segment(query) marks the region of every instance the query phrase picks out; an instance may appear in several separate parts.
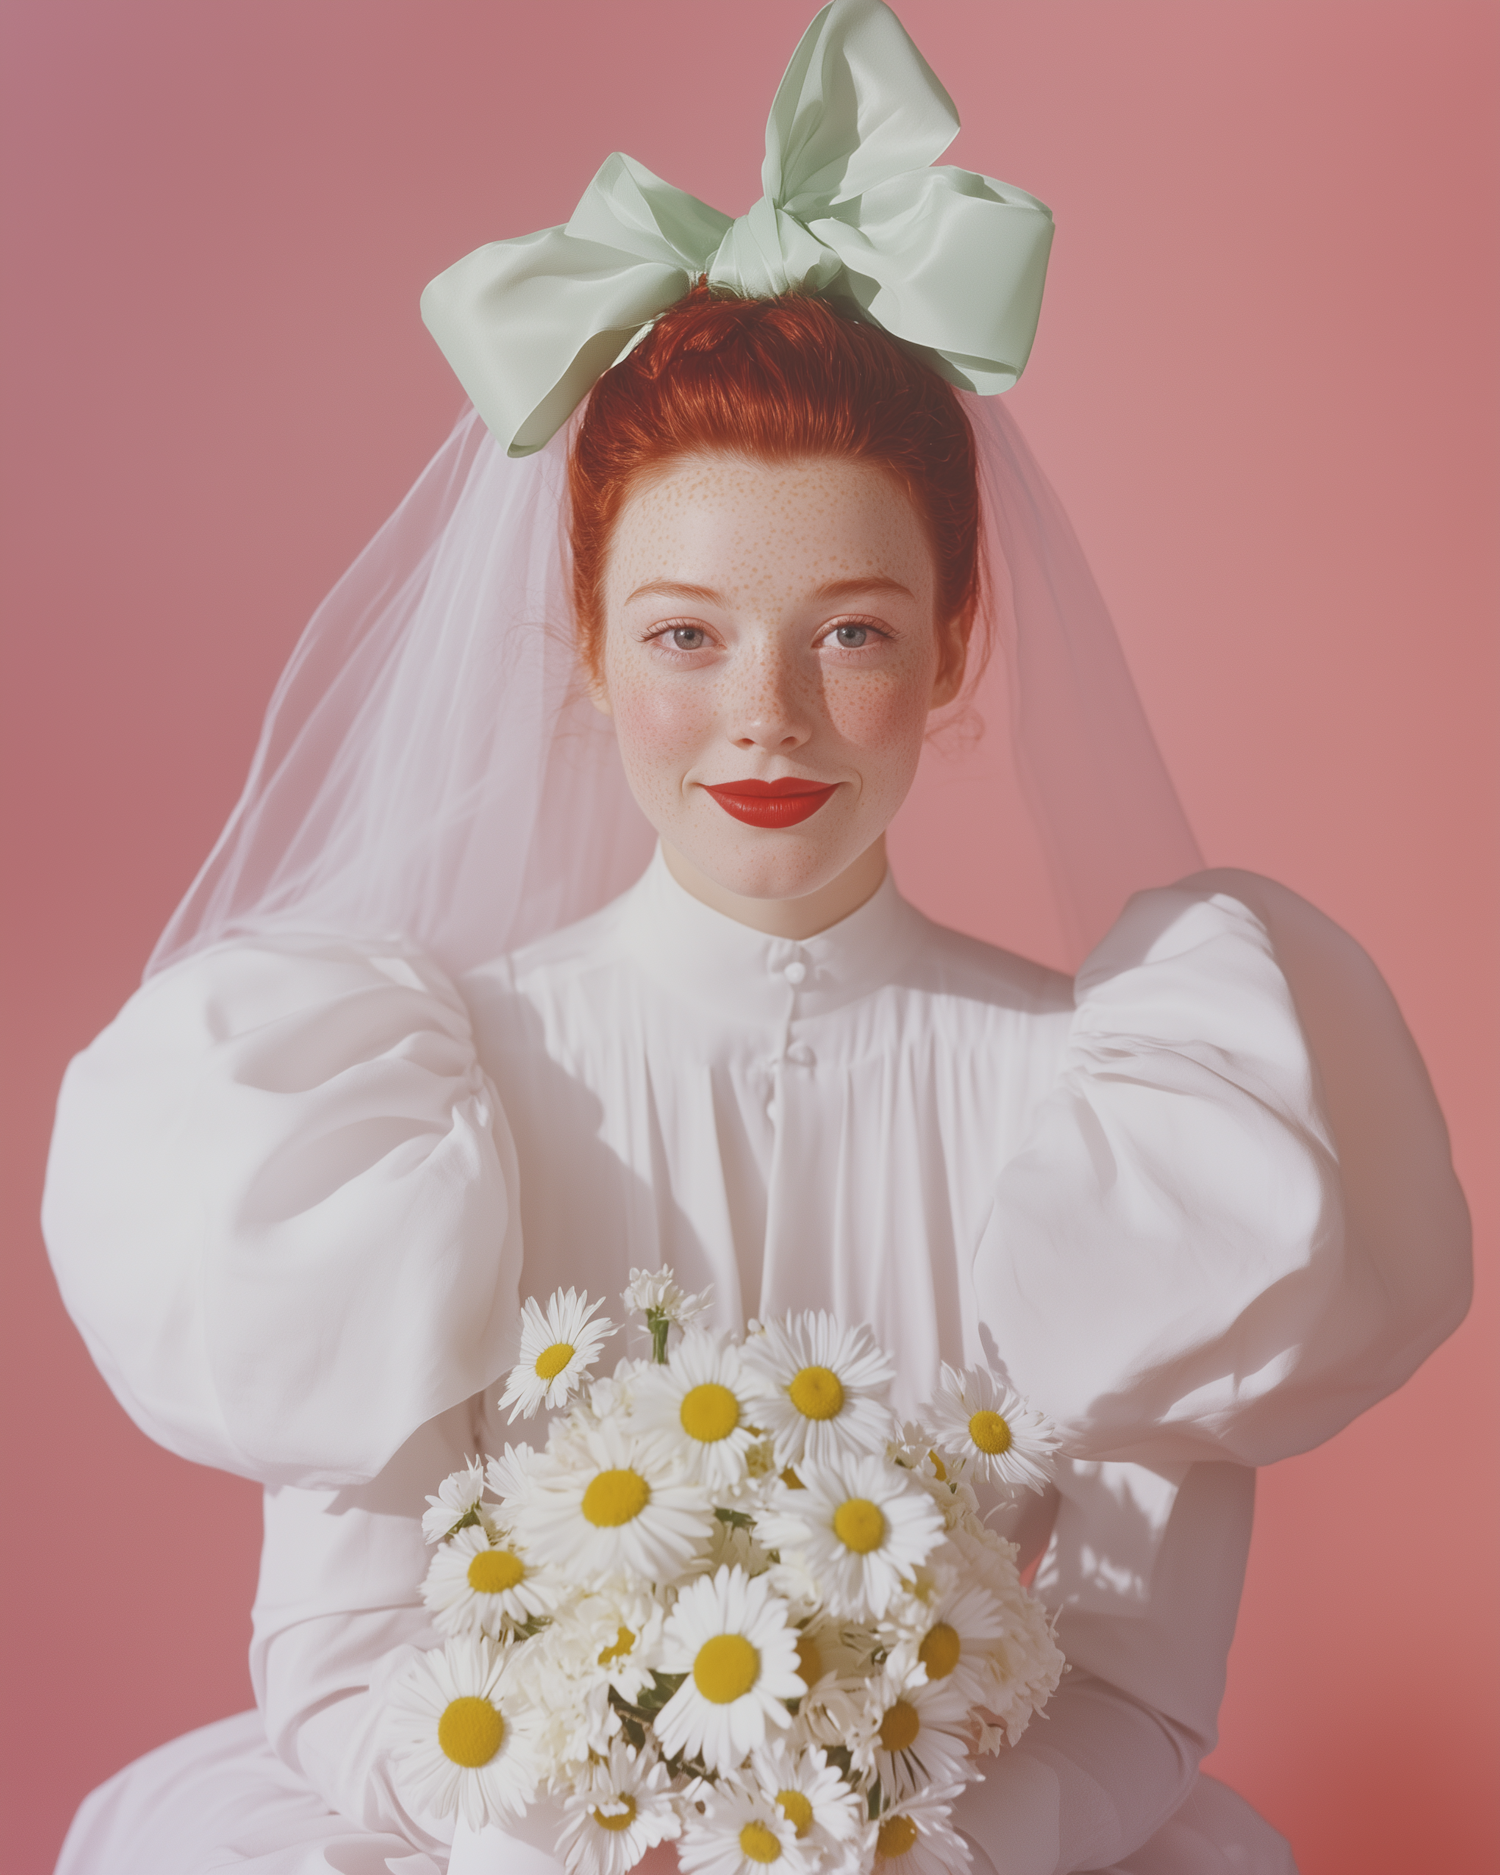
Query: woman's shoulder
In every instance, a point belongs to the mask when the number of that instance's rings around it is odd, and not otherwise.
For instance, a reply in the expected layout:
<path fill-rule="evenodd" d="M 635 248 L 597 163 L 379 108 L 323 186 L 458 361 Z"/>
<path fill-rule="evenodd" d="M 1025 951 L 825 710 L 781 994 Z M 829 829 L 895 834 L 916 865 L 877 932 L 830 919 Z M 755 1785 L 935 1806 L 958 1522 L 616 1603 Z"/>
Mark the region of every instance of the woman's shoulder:
<path fill-rule="evenodd" d="M 528 940 L 465 971 L 457 981 L 466 999 L 503 996 L 520 992 L 539 982 L 569 978 L 607 967 L 621 956 L 619 933 L 623 909 L 630 896 L 630 891 L 588 916 Z"/>
<path fill-rule="evenodd" d="M 1217 871 L 1135 897 L 1077 973 L 1077 1010 L 1056 1087 L 1037 1112 L 1026 1147 L 1005 1169 L 975 1271 L 980 1311 L 1020 1384 L 1066 1426 L 1079 1453 L 1157 1463 L 1218 1456 L 1254 1464 L 1314 1445 L 1401 1381 L 1459 1321 L 1469 1298 L 1468 1223 L 1437 1101 L 1395 1000 L 1369 956 L 1344 930 L 1297 895 L 1255 874 Z"/>
<path fill-rule="evenodd" d="M 373 992 L 428 997 L 458 1012 L 464 1007 L 451 978 L 437 961 L 400 939 L 366 939 L 296 931 L 234 936 L 177 957 L 145 978 L 115 1020 L 154 1022 L 194 1012 L 213 1025 L 253 1027 L 266 1020 Z"/>
<path fill-rule="evenodd" d="M 1295 896 L 1256 875 L 1222 872 L 1135 893 L 1073 974 L 912 913 L 922 926 L 916 967 L 924 986 L 976 1001 L 1003 1002 L 1038 1013 L 1067 1015 L 1080 1030 L 1133 1020 L 1177 1036 L 1213 1029 L 1268 994 L 1275 996 L 1281 982 L 1274 945 L 1255 903 L 1262 893 L 1293 901 Z M 1338 927 L 1298 899 L 1304 918 L 1335 932 Z"/>
<path fill-rule="evenodd" d="M 1085 1048 L 1091 1040 L 1137 1037 L 1146 1045 L 1192 1048 L 1206 1045 L 1251 1054 L 1271 1051 L 1300 1056 L 1303 1046 L 1285 965 L 1245 875 L 1206 875 L 1135 894 L 1082 962 L 1074 978 L 1075 1040 Z M 1306 914 L 1331 930 L 1337 928 L 1307 905 Z"/>
<path fill-rule="evenodd" d="M 1074 1008 L 1073 981 L 1065 972 L 937 922 L 909 907 L 920 923 L 919 938 L 913 949 L 909 973 L 915 987 L 958 1000 L 1011 1008 L 1026 1015 L 1051 1016 L 1066 1022 Z"/>
<path fill-rule="evenodd" d="M 1057 1018 L 1078 1035 L 1133 1027 L 1163 1040 L 1219 1032 L 1250 1016 L 1251 1006 L 1276 995 L 1280 980 L 1265 926 L 1247 904 L 1228 891 L 1200 888 L 1188 881 L 1135 894 L 1073 974 L 915 914 L 922 927 L 911 974 L 922 988 L 963 1000 L 1003 1005 L 1034 1015 Z"/>

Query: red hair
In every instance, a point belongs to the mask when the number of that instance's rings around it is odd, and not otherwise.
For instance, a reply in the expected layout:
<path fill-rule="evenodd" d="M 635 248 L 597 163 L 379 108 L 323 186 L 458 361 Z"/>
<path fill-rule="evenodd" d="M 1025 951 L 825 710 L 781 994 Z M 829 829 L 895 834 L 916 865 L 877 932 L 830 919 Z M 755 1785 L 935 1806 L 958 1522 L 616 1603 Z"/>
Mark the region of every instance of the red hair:
<path fill-rule="evenodd" d="M 903 488 L 924 524 L 935 560 L 938 624 L 950 626 L 954 654 L 966 643 L 979 598 L 977 470 L 973 434 L 954 389 L 879 328 L 807 295 L 755 300 L 715 294 L 702 284 L 660 318 L 636 347 L 601 377 L 590 395 L 569 459 L 574 600 L 580 651 L 586 667 L 597 672 L 603 645 L 602 584 L 607 553 L 620 509 L 636 478 L 682 455 L 723 448 L 767 463 L 829 456 L 881 464 Z"/>

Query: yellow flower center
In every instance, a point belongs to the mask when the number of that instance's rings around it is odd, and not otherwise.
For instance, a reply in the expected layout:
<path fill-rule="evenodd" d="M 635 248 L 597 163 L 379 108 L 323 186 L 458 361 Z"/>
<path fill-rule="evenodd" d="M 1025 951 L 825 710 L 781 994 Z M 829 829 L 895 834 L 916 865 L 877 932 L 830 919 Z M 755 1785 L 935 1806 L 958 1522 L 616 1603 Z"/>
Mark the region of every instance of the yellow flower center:
<path fill-rule="evenodd" d="M 885 1534 L 885 1519 L 879 1507 L 868 1500 L 853 1497 L 843 1502 L 835 1512 L 833 1520 L 834 1533 L 846 1548 L 858 1554 L 866 1554 L 880 1547 Z"/>
<path fill-rule="evenodd" d="M 931 1628 L 919 1647 L 918 1657 L 926 1668 L 929 1681 L 945 1678 L 954 1670 L 960 1658 L 961 1644 L 959 1636 L 951 1625 L 940 1621 Z"/>
<path fill-rule="evenodd" d="M 929 1457 L 932 1463 L 936 1480 L 946 1482 L 948 1474 L 944 1463 L 937 1450 L 930 1450 Z"/>
<path fill-rule="evenodd" d="M 789 1822 L 793 1824 L 798 1839 L 805 1837 L 813 1823 L 813 1808 L 807 1796 L 799 1790 L 784 1789 L 778 1792 L 776 1801 Z"/>
<path fill-rule="evenodd" d="M 492 1549 L 475 1554 L 469 1564 L 467 1572 L 468 1585 L 478 1594 L 501 1594 L 516 1586 L 525 1576 L 525 1566 L 520 1558 L 508 1550 Z"/>
<path fill-rule="evenodd" d="M 574 1345 L 563 1342 L 550 1345 L 538 1355 L 534 1364 L 535 1373 L 544 1380 L 550 1381 L 565 1368 L 575 1353 Z"/>
<path fill-rule="evenodd" d="M 607 1813 L 596 1807 L 592 1814 L 598 1825 L 606 1831 L 616 1832 L 625 1830 L 636 1817 L 636 1805 L 633 1796 L 626 1794 L 621 1794 L 614 1800 L 625 1807 L 619 1811 Z"/>
<path fill-rule="evenodd" d="M 626 1626 L 620 1625 L 618 1629 L 615 1643 L 602 1650 L 598 1657 L 598 1663 L 602 1666 L 608 1666 L 616 1660 L 627 1656 L 634 1647 L 637 1637 L 635 1633 Z"/>
<path fill-rule="evenodd" d="M 782 1853 L 781 1846 L 773 1832 L 760 1822 L 753 1821 L 744 1825 L 739 1834 L 739 1844 L 742 1854 L 750 1861 L 761 1864 L 770 1864 L 780 1859 Z"/>
<path fill-rule="evenodd" d="M 703 1443 L 716 1443 L 727 1437 L 738 1428 L 740 1417 L 740 1404 L 732 1390 L 717 1383 L 703 1383 L 692 1388 L 684 1395 L 680 1409 L 680 1423 L 690 1438 Z"/>
<path fill-rule="evenodd" d="M 837 1415 L 844 1405 L 844 1390 L 836 1374 L 824 1366 L 811 1365 L 801 1369 L 793 1379 L 788 1390 L 791 1403 L 805 1417 L 815 1420 L 827 1420 Z"/>
<path fill-rule="evenodd" d="M 755 1647 L 739 1634 L 724 1634 L 710 1639 L 699 1649 L 694 1661 L 693 1678 L 698 1691 L 707 1700 L 716 1704 L 728 1704 L 748 1693 L 759 1678 L 760 1657 Z"/>
<path fill-rule="evenodd" d="M 895 1859 L 903 1856 L 911 1850 L 918 1838 L 918 1826 L 909 1815 L 895 1815 L 882 1820 L 878 1829 L 876 1850 L 877 1858 Z"/>
<path fill-rule="evenodd" d="M 973 1415 L 969 1422 L 969 1434 L 975 1446 L 981 1451 L 990 1455 L 1001 1455 L 1010 1447 L 1012 1440 L 1011 1430 L 1003 1416 L 991 1410 L 981 1410 Z"/>
<path fill-rule="evenodd" d="M 821 1678 L 825 1670 L 824 1664 L 818 1642 L 809 1634 L 803 1631 L 796 1640 L 797 1672 L 809 1688 Z"/>
<path fill-rule="evenodd" d="M 490 1762 L 499 1750 L 505 1736 L 505 1723 L 498 1709 L 488 1700 L 480 1697 L 466 1696 L 450 1701 L 438 1721 L 438 1742 L 441 1750 L 452 1761 L 465 1768 L 478 1768 Z"/>
<path fill-rule="evenodd" d="M 914 1744 L 920 1729 L 920 1719 L 916 1708 L 904 1700 L 897 1700 L 886 1712 L 881 1723 L 879 1734 L 882 1749 L 891 1753 L 906 1751 Z"/>
<path fill-rule="evenodd" d="M 591 1481 L 583 1493 L 582 1510 L 585 1520 L 597 1527 L 616 1527 L 624 1525 L 639 1515 L 649 1501 L 651 1488 L 636 1470 L 626 1468 L 601 1471 Z"/>

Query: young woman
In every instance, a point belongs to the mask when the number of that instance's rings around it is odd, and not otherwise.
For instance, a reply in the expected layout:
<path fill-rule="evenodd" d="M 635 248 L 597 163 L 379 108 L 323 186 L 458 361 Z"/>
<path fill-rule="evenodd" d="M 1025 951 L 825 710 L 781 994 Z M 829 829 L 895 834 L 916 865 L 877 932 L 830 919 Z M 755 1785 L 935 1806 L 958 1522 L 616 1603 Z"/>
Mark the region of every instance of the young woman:
<path fill-rule="evenodd" d="M 810 1306 L 868 1325 L 896 1358 L 900 1406 L 927 1395 L 941 1359 L 1001 1367 L 1063 1430 L 1058 1485 L 1014 1525 L 1072 1666 L 1047 1715 L 962 1798 L 957 1816 L 982 1871 L 1286 1869 L 1281 1839 L 1196 1765 L 1211 1744 L 1249 1535 L 1254 1466 L 1318 1441 L 1404 1378 L 1464 1309 L 1467 1234 L 1439 1113 L 1398 1012 L 1362 951 L 1299 899 L 1252 875 L 1198 873 L 1131 899 L 1074 981 L 931 924 L 901 899 L 883 850 L 934 713 L 956 698 L 998 619 L 1017 686 L 1016 758 L 1031 773 L 1047 852 L 1084 913 L 1192 852 L 1062 520 L 992 397 L 1024 365 L 1045 256 L 1045 210 L 1002 184 L 926 169 L 942 90 L 876 0 L 839 0 L 813 23 L 776 98 L 766 201 L 733 225 L 612 158 L 567 230 L 483 251 L 439 284 L 428 313 L 493 434 L 470 415 L 311 628 L 278 693 L 246 797 L 133 1001 L 68 1074 L 48 1184 L 48 1237 L 69 1306 L 127 1410 L 171 1449 L 266 1483 L 266 1535 L 252 1655 L 258 1708 L 140 1760 L 83 1806 L 62 1871 L 443 1870 L 446 1832 L 403 1808 L 389 1770 L 382 1701 L 428 1629 L 419 1512 L 434 1479 L 500 1438 L 494 1405 L 521 1294 L 572 1282 L 606 1295 L 661 1261 L 713 1295 L 720 1329 Z M 529 1838 L 463 1842 L 452 1868 L 555 1869 L 543 1812 Z M 959 276 L 934 311 L 918 290 L 952 264 Z M 904 167 L 879 166 L 894 121 Z"/>

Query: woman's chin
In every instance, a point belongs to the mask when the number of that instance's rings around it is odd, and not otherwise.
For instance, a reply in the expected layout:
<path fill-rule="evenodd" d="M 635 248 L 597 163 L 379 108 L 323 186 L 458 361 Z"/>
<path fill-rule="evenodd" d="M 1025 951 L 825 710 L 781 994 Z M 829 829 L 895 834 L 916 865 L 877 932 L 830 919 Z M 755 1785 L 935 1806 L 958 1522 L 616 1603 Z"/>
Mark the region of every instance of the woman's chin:
<path fill-rule="evenodd" d="M 747 837 L 726 842 L 675 842 L 664 833 L 670 867 L 681 883 L 705 885 L 722 894 L 753 901 L 786 901 L 807 898 L 835 882 L 860 856 L 860 849 L 852 843 L 847 851 L 841 843 L 831 851 L 826 840 L 810 838 L 796 829 L 744 830 Z"/>

